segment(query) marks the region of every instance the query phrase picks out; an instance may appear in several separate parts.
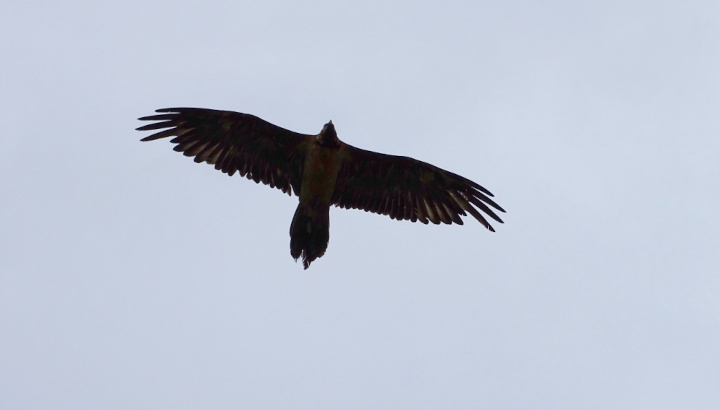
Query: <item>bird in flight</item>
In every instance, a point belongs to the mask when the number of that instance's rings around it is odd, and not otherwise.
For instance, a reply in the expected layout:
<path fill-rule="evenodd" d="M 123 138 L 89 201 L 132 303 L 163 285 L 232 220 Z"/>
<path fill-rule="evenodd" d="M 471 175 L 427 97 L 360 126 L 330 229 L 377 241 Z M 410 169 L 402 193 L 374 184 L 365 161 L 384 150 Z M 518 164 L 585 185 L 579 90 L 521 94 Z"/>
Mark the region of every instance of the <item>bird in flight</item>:
<path fill-rule="evenodd" d="M 480 185 L 461 176 L 413 158 L 383 154 L 356 148 L 339 140 L 332 121 L 328 122 L 317 135 L 302 134 L 282 128 L 250 114 L 199 108 L 166 108 L 155 111 L 159 114 L 138 118 L 142 121 L 154 121 L 136 129 L 140 131 L 160 130 L 140 141 L 149 141 L 170 137 L 175 149 L 199 163 L 204 162 L 231 176 L 236 172 L 257 183 L 261 182 L 290 195 L 295 194 L 300 198 L 290 228 L 290 254 L 296 260 L 301 257 L 306 270 L 314 260 L 324 255 L 329 241 L 329 209 L 331 205 L 349 209 L 358 209 L 388 216 L 393 219 L 462 225 L 466 211 L 490 231 L 495 231 L 480 211 L 499 223 L 503 222 L 494 211 L 506 212 L 491 199 L 493 195 Z"/>

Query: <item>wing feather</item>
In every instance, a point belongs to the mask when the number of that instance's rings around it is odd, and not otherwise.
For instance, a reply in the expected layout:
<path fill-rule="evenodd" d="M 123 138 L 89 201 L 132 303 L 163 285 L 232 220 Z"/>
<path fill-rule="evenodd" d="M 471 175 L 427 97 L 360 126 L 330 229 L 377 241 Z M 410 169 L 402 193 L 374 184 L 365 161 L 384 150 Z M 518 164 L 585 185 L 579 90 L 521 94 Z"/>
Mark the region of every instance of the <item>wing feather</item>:
<path fill-rule="evenodd" d="M 272 124 L 255 116 L 236 112 L 196 108 L 168 108 L 156 110 L 158 114 L 140 118 L 141 121 L 154 121 L 136 129 L 140 131 L 158 131 L 140 141 L 150 141 L 174 136 L 169 142 L 176 144 L 173 149 L 189 157 L 194 157 L 195 162 L 204 162 L 214 165 L 216 169 L 231 175 L 239 171 L 241 175 L 257 183 L 261 182 L 289 194 L 299 192 L 307 142 L 312 136 L 290 131 Z"/>
<path fill-rule="evenodd" d="M 489 230 L 494 231 L 493 227 L 487 221 L 485 215 L 498 222 L 503 222 L 496 212 L 506 212 L 491 199 L 492 193 L 478 184 L 461 176 L 424 162 L 407 157 L 388 155 L 364 150 L 343 144 L 344 154 L 332 200 L 333 204 L 342 208 L 354 208 L 389 216 L 394 219 L 402 220 L 419 221 L 424 224 L 463 224 L 463 217 L 469 214 Z"/>

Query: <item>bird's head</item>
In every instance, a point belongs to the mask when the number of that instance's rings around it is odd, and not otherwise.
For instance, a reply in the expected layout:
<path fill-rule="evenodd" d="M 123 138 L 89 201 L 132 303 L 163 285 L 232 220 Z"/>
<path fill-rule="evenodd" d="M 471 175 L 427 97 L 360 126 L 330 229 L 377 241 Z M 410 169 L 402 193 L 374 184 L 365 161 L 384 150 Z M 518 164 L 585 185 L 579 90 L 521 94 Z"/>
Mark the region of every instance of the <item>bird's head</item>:
<path fill-rule="evenodd" d="M 319 144 L 328 147 L 335 147 L 339 146 L 339 140 L 334 126 L 331 120 L 326 124 L 325 124 L 317 139 Z"/>

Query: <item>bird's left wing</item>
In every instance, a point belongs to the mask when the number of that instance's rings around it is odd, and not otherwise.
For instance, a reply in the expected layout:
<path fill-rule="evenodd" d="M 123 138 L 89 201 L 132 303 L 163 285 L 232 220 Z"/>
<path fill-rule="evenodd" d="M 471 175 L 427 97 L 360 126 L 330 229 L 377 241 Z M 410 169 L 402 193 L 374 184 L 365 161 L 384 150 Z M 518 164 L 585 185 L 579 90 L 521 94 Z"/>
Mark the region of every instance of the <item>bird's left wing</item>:
<path fill-rule="evenodd" d="M 502 212 L 506 212 L 491 199 L 492 194 L 480 185 L 461 176 L 413 158 L 389 155 L 363 150 L 343 143 L 342 162 L 331 202 L 335 205 L 344 208 L 353 208 L 390 216 L 394 219 L 415 221 L 451 224 L 463 224 L 461 217 L 469 213 L 489 230 L 495 231 L 480 211 L 502 224 L 502 221 L 491 208 Z"/>
<path fill-rule="evenodd" d="M 142 139 L 143 142 L 168 137 L 174 137 L 170 142 L 177 144 L 173 149 L 187 156 L 194 157 L 195 162 L 207 162 L 228 175 L 238 172 L 257 183 L 261 182 L 289 194 L 293 191 L 299 192 L 305 155 L 304 147 L 311 136 L 284 129 L 252 115 L 235 112 L 196 108 L 168 108 L 156 110 L 160 114 L 143 117 L 138 120 L 156 122 L 137 128 L 138 131 L 163 130 Z"/>

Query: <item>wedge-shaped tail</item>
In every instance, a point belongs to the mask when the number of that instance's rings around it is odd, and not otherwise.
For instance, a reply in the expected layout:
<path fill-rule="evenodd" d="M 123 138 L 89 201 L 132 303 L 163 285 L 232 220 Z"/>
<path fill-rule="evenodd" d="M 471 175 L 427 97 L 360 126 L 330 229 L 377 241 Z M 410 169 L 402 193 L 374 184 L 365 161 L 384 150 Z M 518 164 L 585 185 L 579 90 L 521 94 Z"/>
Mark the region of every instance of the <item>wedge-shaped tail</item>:
<path fill-rule="evenodd" d="M 309 267 L 312 261 L 323 256 L 327 248 L 329 240 L 329 207 L 325 206 L 319 206 L 314 209 L 307 205 L 301 203 L 298 206 L 294 215 L 290 229 L 290 235 L 291 239 L 290 243 L 291 255 L 295 260 L 302 257 L 303 265 L 306 270 Z"/>

